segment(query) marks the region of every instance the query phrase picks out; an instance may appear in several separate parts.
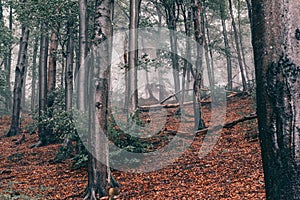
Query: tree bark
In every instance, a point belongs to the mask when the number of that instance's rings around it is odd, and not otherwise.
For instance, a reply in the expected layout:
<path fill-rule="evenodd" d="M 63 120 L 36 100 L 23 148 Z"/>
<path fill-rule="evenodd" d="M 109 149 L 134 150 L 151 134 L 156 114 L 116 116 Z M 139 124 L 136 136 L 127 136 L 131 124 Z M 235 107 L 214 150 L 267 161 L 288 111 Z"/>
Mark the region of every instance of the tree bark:
<path fill-rule="evenodd" d="M 26 68 L 26 63 L 27 51 L 29 35 L 29 30 L 27 26 L 26 25 L 22 25 L 22 34 L 20 40 L 20 45 L 18 57 L 18 60 L 15 71 L 15 80 L 13 94 L 13 104 L 12 117 L 12 121 L 10 129 L 8 133 L 7 132 L 7 136 L 12 136 L 16 135 L 20 133 L 20 114 L 21 106 L 22 92 L 24 81 L 24 76 Z"/>
<path fill-rule="evenodd" d="M 175 92 L 179 91 L 180 89 L 179 66 L 178 59 L 178 52 L 177 35 L 176 31 L 177 31 L 178 11 L 179 8 L 176 7 L 176 2 L 174 1 L 165 1 L 164 4 L 166 15 L 166 19 L 169 31 L 169 32 L 171 51 L 172 68 L 175 90 Z"/>
<path fill-rule="evenodd" d="M 230 92 L 231 91 L 233 86 L 232 85 L 232 78 L 233 80 L 232 73 L 232 69 L 231 56 L 231 52 L 229 44 L 227 31 L 226 28 L 226 24 L 225 5 L 225 1 L 221 0 L 220 3 L 220 11 L 222 26 L 222 32 L 224 40 L 225 50 L 226 57 L 227 69 L 227 88 Z"/>
<path fill-rule="evenodd" d="M 300 9 L 299 11 L 300 3 L 298 0 L 285 1 L 273 0 L 252 0 L 253 15 L 252 40 L 254 51 L 257 91 L 257 108 L 259 131 L 259 135 L 261 142 L 262 156 L 267 199 L 300 199 L 300 137 L 299 133 L 300 107 L 299 101 L 300 89 L 300 60 L 299 56 L 300 50 Z"/>
<path fill-rule="evenodd" d="M 49 59 L 48 64 L 49 62 L 48 71 L 48 84 L 47 82 L 48 89 L 48 93 L 49 95 L 47 105 L 48 107 L 52 107 L 52 106 L 54 102 L 54 98 L 53 94 L 52 94 L 55 89 L 56 83 L 56 66 L 57 64 L 56 59 L 57 61 L 56 55 L 58 47 L 58 39 L 57 35 L 56 30 L 53 29 L 51 33 L 49 55 Z"/>
<path fill-rule="evenodd" d="M 37 77 L 36 79 L 37 73 L 37 59 L 38 45 L 39 37 L 37 36 L 35 36 L 34 46 L 33 53 L 32 73 L 31 88 L 31 112 L 33 113 L 35 112 L 36 100 L 36 85 Z"/>
<path fill-rule="evenodd" d="M 138 5 L 139 5 L 138 0 L 130 0 L 130 13 L 129 34 L 129 42 L 128 63 L 129 67 L 128 72 L 128 84 L 129 82 L 128 89 L 128 99 L 129 113 L 128 120 L 132 120 L 129 118 L 133 117 L 138 105 L 137 77 L 137 71 L 138 49 L 138 18 L 139 14 Z"/>
<path fill-rule="evenodd" d="M 195 37 L 197 44 L 197 53 L 196 66 L 196 70 L 194 78 L 194 83 L 193 87 L 194 93 L 193 97 L 194 107 L 195 124 L 194 129 L 196 130 L 205 128 L 205 126 L 204 122 L 202 118 L 201 99 L 202 74 L 203 74 L 202 62 L 203 54 L 203 37 L 201 27 L 201 19 L 202 7 L 201 3 L 197 0 L 194 1 L 193 10 L 193 19 L 194 23 Z"/>
<path fill-rule="evenodd" d="M 228 0 L 229 2 L 229 7 L 232 23 L 232 25 L 234 33 L 234 37 L 237 53 L 238 57 L 238 61 L 240 69 L 240 71 L 242 79 L 243 91 L 247 91 L 247 82 L 245 77 L 244 68 L 241 55 L 240 43 L 239 42 L 238 31 L 236 26 L 235 19 L 233 12 L 232 0 Z"/>
<path fill-rule="evenodd" d="M 68 37 L 67 47 L 66 58 L 65 80 L 66 107 L 66 111 L 68 111 L 72 109 L 73 99 L 72 101 L 73 95 L 73 71 L 74 65 L 73 67 L 74 59 L 74 51 L 73 26 L 73 22 L 71 19 L 68 23 L 68 29 L 67 33 Z"/>
<path fill-rule="evenodd" d="M 208 73 L 209 84 L 210 88 L 212 101 L 214 101 L 215 97 L 214 92 L 214 83 L 215 85 L 213 67 L 211 64 L 212 60 L 211 62 L 209 55 L 210 51 L 210 49 L 208 45 L 209 40 L 208 39 L 206 34 L 208 34 L 208 29 L 206 25 L 205 9 L 203 9 L 203 11 L 201 15 L 201 21 L 202 29 L 201 27 L 202 32 L 204 45 L 205 53 L 206 64 Z M 207 32 L 206 30 L 207 28 Z"/>
<path fill-rule="evenodd" d="M 244 67 L 245 71 L 245 74 L 248 81 L 250 81 L 249 67 L 248 66 L 246 62 L 245 47 L 244 49 L 243 40 L 243 33 L 241 25 L 242 22 L 241 17 L 241 0 L 238 0 L 238 9 L 237 7 L 238 13 L 238 31 L 239 41 L 241 49 L 241 54 Z"/>
<path fill-rule="evenodd" d="M 79 63 L 78 84 L 77 82 L 78 94 L 78 107 L 80 111 L 85 111 L 87 107 L 87 90 L 86 86 L 87 78 L 87 66 L 85 65 L 85 61 L 87 54 L 88 49 L 87 46 L 88 42 L 87 33 L 88 27 L 87 20 L 88 22 L 87 4 L 87 0 L 79 0 L 79 16 L 80 22 L 79 27 L 80 25 L 79 32 L 79 55 L 80 53 Z"/>
<path fill-rule="evenodd" d="M 5 70 L 7 74 L 6 75 L 6 81 L 8 85 L 8 86 L 5 97 L 6 97 L 5 101 L 7 110 L 11 110 L 12 106 L 12 101 L 11 94 L 12 96 L 11 89 L 11 73 L 12 49 L 11 45 L 10 44 L 8 52 L 7 57 L 5 60 Z M 12 7 L 10 4 L 9 13 L 9 29 L 12 35 L 12 25 L 13 21 L 12 16 Z"/>
<path fill-rule="evenodd" d="M 91 122 L 89 127 L 90 133 L 89 143 L 91 143 L 94 147 L 94 152 L 89 153 L 88 170 L 88 181 L 87 192 L 84 199 L 96 200 L 98 195 L 101 197 L 106 195 L 106 189 L 109 185 L 110 176 L 110 172 L 108 164 L 108 141 L 99 132 L 101 129 L 106 136 L 108 132 L 108 115 L 109 111 L 108 104 L 108 99 L 110 84 L 110 69 L 112 45 L 112 42 L 105 39 L 111 39 L 112 31 L 113 1 L 109 0 L 103 0 L 101 1 L 97 1 L 95 23 L 95 37 L 93 41 L 96 56 L 90 70 L 89 80 L 91 81 L 94 89 L 90 91 L 89 97 L 95 97 L 90 99 L 89 106 L 89 117 Z"/>
<path fill-rule="evenodd" d="M 40 48 L 39 69 L 39 123 L 38 128 L 39 138 L 39 142 L 35 145 L 37 146 L 47 145 L 47 130 L 45 126 L 41 123 L 42 117 L 44 114 L 47 108 L 47 67 L 48 49 L 48 45 L 49 41 L 48 36 L 48 31 L 46 23 L 42 23 L 41 29 L 40 44 Z"/>

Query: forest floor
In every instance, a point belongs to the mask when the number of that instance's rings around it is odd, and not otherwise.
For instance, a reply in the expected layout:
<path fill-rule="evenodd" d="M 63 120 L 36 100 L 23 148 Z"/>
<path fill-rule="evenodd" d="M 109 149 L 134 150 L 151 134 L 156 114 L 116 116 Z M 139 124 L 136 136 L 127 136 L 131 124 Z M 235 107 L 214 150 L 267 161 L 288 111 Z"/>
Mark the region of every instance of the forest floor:
<path fill-rule="evenodd" d="M 214 200 L 223 199 L 265 199 L 264 183 L 259 141 L 257 137 L 257 123 L 255 119 L 239 123 L 231 128 L 223 128 L 216 144 L 211 151 L 203 158 L 199 158 L 198 152 L 203 141 L 204 135 L 200 134 L 195 137 L 191 147 L 171 164 L 160 170 L 144 173 L 131 173 L 119 171 L 113 171 L 115 178 L 121 185 L 121 190 L 118 199 L 143 199 L 147 200 L 154 199 L 210 199 Z M 87 182 L 87 174 L 86 169 L 71 169 L 72 161 L 68 160 L 62 163 L 52 164 L 48 161 L 54 158 L 61 145 L 57 144 L 36 148 L 29 148 L 30 145 L 36 143 L 38 139 L 37 134 L 30 135 L 25 133 L 26 138 L 23 144 L 15 144 L 23 135 L 8 138 L 3 136 L 9 127 L 10 118 L 2 116 L 0 122 L 0 199 L 82 199 Z M 226 122 L 231 122 L 255 112 L 252 97 L 232 97 L 227 102 Z M 209 125 L 209 105 L 203 107 L 205 123 Z M 180 126 L 193 125 L 186 123 Z"/>

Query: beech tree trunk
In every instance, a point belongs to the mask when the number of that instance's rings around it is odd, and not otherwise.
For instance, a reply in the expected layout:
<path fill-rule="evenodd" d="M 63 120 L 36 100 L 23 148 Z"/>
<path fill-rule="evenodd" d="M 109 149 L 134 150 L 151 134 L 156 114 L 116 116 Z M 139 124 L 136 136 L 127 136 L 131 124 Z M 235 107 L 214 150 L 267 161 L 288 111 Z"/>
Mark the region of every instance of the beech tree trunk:
<path fill-rule="evenodd" d="M 49 58 L 48 74 L 48 85 L 47 83 L 48 89 L 48 95 L 49 93 L 47 105 L 48 107 L 52 107 L 52 106 L 54 102 L 54 97 L 52 93 L 55 89 L 56 83 L 56 63 L 57 65 L 56 59 L 57 61 L 56 55 L 58 47 L 58 39 L 57 35 L 56 30 L 52 30 L 51 35 L 50 41 Z"/>
<path fill-rule="evenodd" d="M 72 109 L 72 105 L 73 103 L 72 99 L 73 95 L 73 71 L 74 65 L 73 67 L 74 59 L 74 41 L 73 36 L 74 38 L 73 31 L 73 24 L 72 20 L 68 22 L 68 29 L 67 33 L 68 37 L 67 47 L 66 58 L 65 80 L 66 108 L 67 111 Z"/>
<path fill-rule="evenodd" d="M 232 76 L 232 69 L 231 56 L 231 52 L 229 44 L 228 35 L 226 25 L 225 5 L 225 1 L 221 0 L 220 1 L 220 11 L 222 26 L 222 32 L 224 40 L 225 50 L 226 57 L 227 69 L 227 88 L 229 91 L 232 90 L 233 85 L 232 82 L 233 77 Z"/>
<path fill-rule="evenodd" d="M 127 77 L 128 79 L 128 99 L 129 113 L 128 119 L 129 121 L 131 117 L 133 117 L 138 105 L 137 77 L 137 70 L 138 52 L 137 47 L 138 49 L 138 19 L 139 13 L 138 4 L 139 6 L 138 0 L 130 0 L 130 16 L 129 31 L 129 35 L 128 42 L 129 40 L 128 63 L 128 73 L 129 73 Z"/>
<path fill-rule="evenodd" d="M 110 172 L 108 164 L 108 142 L 99 132 L 101 129 L 106 136 L 108 132 L 108 113 L 109 115 L 108 99 L 110 84 L 110 69 L 112 45 L 112 41 L 107 41 L 106 38 L 111 39 L 112 33 L 113 1 L 109 0 L 104 0 L 97 2 L 95 22 L 95 36 L 93 43 L 95 56 L 94 62 L 91 66 L 89 78 L 92 82 L 89 89 L 90 94 L 88 94 L 90 100 L 89 104 L 89 114 L 90 122 L 89 133 L 90 135 L 89 142 L 93 147 L 94 151 L 89 153 L 88 168 L 88 181 L 87 192 L 84 199 L 96 200 L 98 196 L 101 197 L 106 195 L 106 189 L 109 185 L 110 179 Z"/>
<path fill-rule="evenodd" d="M 233 30 L 234 34 L 234 38 L 237 52 L 238 57 L 238 61 L 240 69 L 241 77 L 242 79 L 243 91 L 247 91 L 247 82 L 245 76 L 244 68 L 242 60 L 240 45 L 239 41 L 238 32 L 235 21 L 235 18 L 233 12 L 232 0 L 229 0 L 229 7 L 232 23 Z"/>
<path fill-rule="evenodd" d="M 9 46 L 8 54 L 7 55 L 4 62 L 6 75 L 6 81 L 8 85 L 5 97 L 5 105 L 7 110 L 11 110 L 12 106 L 12 102 L 11 83 L 11 70 L 12 48 L 13 47 Z M 11 32 L 11 34 L 13 30 L 12 29 L 12 8 L 10 4 L 9 13 L 9 29 Z M 2 22 L 4 27 L 4 22 L 2 17 L 1 22 L 1 24 Z M 3 14 L 1 10 L 1 14 L 3 18 Z M 2 10 L 2 5 L 1 8 Z"/>
<path fill-rule="evenodd" d="M 33 113 L 35 112 L 36 100 L 36 92 L 37 72 L 37 61 L 38 43 L 39 39 L 38 36 L 35 36 L 34 46 L 33 53 L 32 73 L 31 88 L 31 112 Z"/>
<path fill-rule="evenodd" d="M 88 49 L 87 48 L 88 41 L 87 34 L 88 25 L 87 23 L 88 19 L 87 8 L 87 0 L 79 0 L 79 17 L 80 21 L 79 26 L 80 26 L 79 31 L 79 60 L 79 69 L 77 87 L 78 93 L 78 107 L 80 111 L 85 111 L 87 107 L 87 90 L 86 86 L 87 80 L 87 66 L 85 65 L 85 61 L 87 54 Z"/>
<path fill-rule="evenodd" d="M 21 103 L 23 88 L 24 80 L 24 76 L 26 68 L 26 63 L 27 51 L 29 35 L 29 30 L 27 26 L 26 25 L 22 25 L 22 31 L 20 41 L 20 45 L 19 50 L 18 59 L 15 71 L 15 80 L 13 94 L 13 104 L 12 117 L 12 121 L 10 129 L 8 133 L 7 132 L 7 136 L 12 136 L 16 135 L 20 133 L 20 119 Z"/>
<path fill-rule="evenodd" d="M 49 39 L 48 34 L 47 27 L 46 23 L 42 23 L 41 29 L 40 46 L 39 70 L 39 120 L 43 120 L 41 118 L 44 114 L 47 108 L 47 68 L 48 48 Z M 43 124 L 39 123 L 38 129 L 39 137 L 39 141 L 36 145 L 36 146 L 40 146 L 48 144 L 47 143 L 47 130 L 46 128 Z"/>
<path fill-rule="evenodd" d="M 209 40 L 206 34 L 208 34 L 208 29 L 206 25 L 206 22 L 205 11 L 203 8 L 203 11 L 201 15 L 201 22 L 202 28 L 201 26 L 202 32 L 204 45 L 205 53 L 206 64 L 208 73 L 209 84 L 210 88 L 212 101 L 214 101 L 215 98 L 213 97 L 215 96 L 214 93 L 214 75 L 212 62 L 210 59 L 209 55 L 210 51 L 209 44 Z M 207 28 L 207 32 L 206 30 Z"/>
<path fill-rule="evenodd" d="M 279 199 L 300 199 L 300 154 L 300 106 L 299 102 L 300 90 L 300 12 L 300 1 L 296 0 L 285 1 L 273 0 L 252 0 L 253 15 L 252 40 L 254 51 L 256 75 L 257 93 L 257 108 L 259 132 L 261 143 L 263 165 L 266 191 L 266 196 L 268 200 Z"/>
<path fill-rule="evenodd" d="M 185 49 L 185 54 L 186 58 L 184 61 L 183 71 L 182 84 L 181 82 L 182 88 L 181 105 L 184 105 L 185 97 L 185 96 L 189 93 L 185 91 L 189 89 L 188 87 L 189 85 L 189 80 L 186 80 L 187 74 L 189 73 L 189 69 L 192 67 L 188 60 L 191 60 L 191 49 L 192 51 L 191 43 L 190 39 L 192 35 L 192 9 L 190 3 L 186 3 L 188 4 L 184 6 L 182 4 L 182 9 L 184 20 L 185 27 L 186 41 L 185 39 L 186 44 Z"/>
<path fill-rule="evenodd" d="M 175 89 L 175 93 L 179 91 L 180 91 L 180 84 L 179 71 L 178 52 L 177 35 L 176 30 L 177 32 L 177 27 L 178 15 L 177 17 L 178 9 L 180 9 L 176 7 L 176 2 L 174 1 L 165 1 L 163 5 L 164 5 L 166 13 L 166 19 L 169 31 L 169 32 L 171 51 L 172 69 Z M 180 102 L 180 98 L 179 96 L 179 100 Z"/>
<path fill-rule="evenodd" d="M 204 122 L 202 118 L 201 99 L 202 74 L 203 70 L 202 66 L 203 52 L 203 37 L 201 27 L 203 27 L 201 24 L 201 19 L 202 7 L 201 3 L 196 0 L 194 1 L 193 10 L 193 17 L 194 25 L 195 37 L 197 44 L 197 52 L 196 67 L 196 71 L 194 74 L 194 82 L 193 91 L 194 89 L 193 102 L 194 108 L 195 124 L 194 129 L 197 130 L 205 128 L 205 126 Z"/>

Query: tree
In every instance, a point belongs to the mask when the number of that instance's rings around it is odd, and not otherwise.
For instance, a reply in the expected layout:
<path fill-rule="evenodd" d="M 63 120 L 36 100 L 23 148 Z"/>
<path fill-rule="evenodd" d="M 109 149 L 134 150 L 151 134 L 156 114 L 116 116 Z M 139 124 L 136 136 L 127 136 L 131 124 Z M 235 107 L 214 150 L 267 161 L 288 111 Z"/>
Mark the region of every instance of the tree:
<path fill-rule="evenodd" d="M 203 14 L 202 9 L 202 4 L 199 0 L 194 0 L 193 5 L 193 13 L 194 31 L 195 39 L 197 43 L 197 47 L 196 52 L 197 50 L 196 69 L 194 74 L 194 78 L 193 93 L 194 91 L 193 100 L 194 112 L 195 120 L 195 124 L 194 129 L 196 130 L 201 129 L 206 127 L 202 118 L 201 103 L 201 89 L 202 81 L 203 69 L 202 65 L 203 53 L 203 34 L 202 36 L 203 31 L 201 29 L 203 26 L 200 24 L 204 21 L 201 22 L 201 14 Z"/>
<path fill-rule="evenodd" d="M 128 64 L 128 95 L 127 93 L 129 110 L 128 114 L 131 115 L 128 119 L 130 119 L 130 117 L 133 117 L 136 111 L 138 102 L 137 80 L 137 68 L 138 52 L 137 47 L 138 49 L 138 32 L 137 27 L 138 29 L 139 8 L 139 0 L 130 0 L 130 16 L 129 31 L 129 35 L 128 42 L 129 40 Z"/>
<path fill-rule="evenodd" d="M 38 146 L 45 145 L 47 142 L 47 130 L 44 124 L 42 123 L 41 122 L 42 118 L 46 111 L 47 105 L 47 67 L 48 49 L 48 45 L 49 41 L 48 36 L 47 25 L 44 21 L 41 26 L 40 47 L 39 69 L 39 123 L 38 128 L 39 138 L 39 142 L 35 145 Z"/>
<path fill-rule="evenodd" d="M 22 31 L 20 41 L 20 45 L 18 57 L 18 60 L 15 71 L 15 80 L 13 94 L 13 102 L 12 121 L 11 126 L 9 131 L 6 136 L 13 136 L 19 133 L 20 131 L 20 119 L 21 103 L 23 88 L 24 81 L 24 77 L 26 65 L 27 50 L 28 44 L 29 34 L 29 30 L 27 26 L 26 25 L 22 25 Z"/>
<path fill-rule="evenodd" d="M 106 135 L 108 132 L 108 98 L 110 83 L 110 69 L 112 44 L 110 40 L 112 35 L 113 2 L 110 0 L 103 0 L 101 1 L 97 1 L 95 20 L 95 37 L 93 41 L 93 54 L 97 54 L 92 59 L 94 63 L 90 66 L 89 81 L 92 81 L 93 90 L 90 88 L 88 95 L 96 98 L 89 98 L 89 121 L 90 119 L 89 128 L 89 142 L 93 147 L 94 151 L 89 153 L 88 160 L 88 181 L 87 192 L 84 199 L 97 199 L 97 195 L 101 197 L 106 195 L 106 188 L 109 186 L 113 186 L 111 182 L 111 175 L 108 165 L 108 141 L 98 133 L 100 128 Z M 105 163 L 100 161 L 106 160 Z M 97 126 L 98 122 L 100 126 Z"/>
<path fill-rule="evenodd" d="M 178 55 L 178 41 L 176 33 L 177 29 L 177 23 L 179 16 L 179 9 L 180 9 L 176 0 L 170 0 L 166 1 L 162 1 L 162 4 L 165 10 L 166 17 L 166 21 L 168 26 L 169 32 L 171 51 L 171 56 L 173 72 L 173 76 L 175 89 L 175 93 L 179 92 L 180 90 L 179 68 Z M 181 102 L 180 99 L 179 97 L 179 102 Z"/>
<path fill-rule="evenodd" d="M 300 38 L 300 23 L 299 19 L 300 13 L 300 2 L 296 0 L 287 1 L 271 0 L 252 0 L 253 16 L 252 39 L 254 50 L 257 90 L 257 109 L 259 130 L 259 134 L 261 142 L 262 156 L 267 199 L 300 199 L 300 137 L 299 133 L 300 127 L 299 120 L 300 106 L 299 101 L 300 89 L 300 61 L 299 56 L 300 48 L 299 44 Z"/>
<path fill-rule="evenodd" d="M 37 61 L 38 45 L 39 37 L 36 35 L 35 35 L 33 51 L 32 66 L 32 72 L 31 91 L 31 112 L 33 113 L 35 112 L 36 94 L 36 83 L 37 65 Z"/>
<path fill-rule="evenodd" d="M 87 30 L 88 26 L 87 21 L 87 0 L 79 0 L 79 51 L 79 58 L 80 56 L 79 63 L 79 68 L 80 68 L 78 76 L 78 106 L 79 110 L 84 111 L 86 108 L 86 103 L 87 105 L 86 99 L 86 95 L 87 95 L 85 87 L 86 79 L 87 73 L 86 75 L 85 64 L 85 59 L 87 55 Z"/>
<path fill-rule="evenodd" d="M 233 9 L 232 0 L 229 0 L 229 9 L 231 17 L 233 30 L 234 34 L 234 38 L 237 52 L 238 57 L 238 61 L 240 69 L 240 71 L 242 79 L 243 90 L 246 91 L 247 91 L 247 86 L 246 79 L 244 71 L 244 67 L 243 65 L 241 52 L 239 40 L 237 27 L 236 25 L 235 18 L 233 13 Z"/>
<path fill-rule="evenodd" d="M 220 2 L 219 7 L 220 5 L 220 13 L 222 25 L 222 32 L 224 40 L 225 50 L 226 59 L 227 67 L 227 86 L 228 90 L 232 90 L 232 78 L 233 80 L 232 73 L 232 68 L 231 57 L 231 53 L 229 43 L 227 30 L 226 26 L 226 22 L 225 1 L 221 0 L 218 2 Z"/>
<path fill-rule="evenodd" d="M 47 73 L 48 79 L 47 87 L 49 95 L 49 96 L 47 104 L 47 107 L 52 107 L 54 100 L 53 91 L 55 90 L 56 82 L 57 61 L 57 55 L 58 43 L 58 39 L 57 35 L 56 30 L 53 29 L 51 33 L 49 49 L 48 74 Z"/>
<path fill-rule="evenodd" d="M 6 2 L 2 3 L 2 1 L 0 1 L 0 36 L 1 40 L 0 49 L 0 57 L 2 60 L 2 62 L 0 62 L 0 68 L 3 64 L 4 66 L 4 72 L 6 80 L 5 86 L 3 91 L 1 95 L 2 96 L 4 97 L 5 101 L 4 100 L 6 110 L 11 110 L 12 105 L 11 84 L 10 86 L 11 80 L 11 57 L 13 39 L 12 32 L 12 6 L 10 5 L 5 5 Z M 6 6 L 9 6 L 9 26 L 8 29 L 5 25 L 4 21 L 3 8 Z"/>
<path fill-rule="evenodd" d="M 66 109 L 67 111 L 71 110 L 72 106 L 73 88 L 73 74 L 74 50 L 74 38 L 73 28 L 74 30 L 73 23 L 74 23 L 72 18 L 70 18 L 67 23 L 67 34 L 68 38 L 67 45 L 66 60 L 65 79 L 65 87 Z"/>

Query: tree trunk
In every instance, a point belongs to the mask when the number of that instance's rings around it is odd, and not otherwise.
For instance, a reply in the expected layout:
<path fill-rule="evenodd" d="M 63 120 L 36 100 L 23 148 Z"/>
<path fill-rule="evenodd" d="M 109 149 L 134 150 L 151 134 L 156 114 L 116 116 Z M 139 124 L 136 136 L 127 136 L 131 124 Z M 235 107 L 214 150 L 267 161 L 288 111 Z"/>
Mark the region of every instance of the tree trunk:
<path fill-rule="evenodd" d="M 232 73 L 232 68 L 231 57 L 231 53 L 228 39 L 228 35 L 227 33 L 226 26 L 225 3 L 226 2 L 221 0 L 220 3 L 220 11 L 222 26 L 222 32 L 224 40 L 225 50 L 227 66 L 227 88 L 230 92 L 231 91 L 233 86 L 232 85 L 232 78 L 233 80 Z"/>
<path fill-rule="evenodd" d="M 37 73 L 37 59 L 38 43 L 39 39 L 38 36 L 35 36 L 34 46 L 33 53 L 32 73 L 31 88 L 31 112 L 33 113 L 35 112 L 36 98 L 36 83 L 37 77 L 36 79 Z"/>
<path fill-rule="evenodd" d="M 138 5 L 138 0 L 130 0 L 130 13 L 129 34 L 129 42 L 128 63 L 129 67 L 128 71 L 129 73 L 127 78 L 128 78 L 128 102 L 129 107 L 128 118 L 129 122 L 131 119 L 129 118 L 133 117 L 136 111 L 138 104 L 137 77 L 137 73 L 138 45 L 138 18 L 139 14 Z"/>
<path fill-rule="evenodd" d="M 73 95 L 73 69 L 74 57 L 74 53 L 73 28 L 73 24 L 72 20 L 68 22 L 68 29 L 67 33 L 68 37 L 67 47 L 66 58 L 65 80 L 66 108 L 64 108 L 68 111 L 72 109 L 72 105 L 73 103 L 72 99 Z"/>
<path fill-rule="evenodd" d="M 108 115 L 109 111 L 108 104 L 108 99 L 110 84 L 110 67 L 111 59 L 112 41 L 105 41 L 106 38 L 111 39 L 112 31 L 113 2 L 110 0 L 103 0 L 97 4 L 96 8 L 95 27 L 95 39 L 93 40 L 96 56 L 95 63 L 91 67 L 89 80 L 92 81 L 94 88 L 88 96 L 96 98 L 90 98 L 89 108 L 90 126 L 90 136 L 89 140 L 93 145 L 94 152 L 89 152 L 88 171 L 88 181 L 87 192 L 84 199 L 96 200 L 97 196 L 101 197 L 106 195 L 106 189 L 108 186 L 108 182 L 110 179 L 110 172 L 108 164 L 108 142 L 102 134 L 98 134 L 101 130 L 106 136 L 108 132 Z M 96 86 L 93 80 L 96 78 Z M 93 134 L 95 130 L 95 134 Z"/>
<path fill-rule="evenodd" d="M 28 57 L 26 57 L 25 64 L 26 65 L 23 77 L 23 84 L 22 91 L 21 106 L 21 112 L 24 112 L 26 109 L 26 85 L 27 75 L 28 61 Z"/>
<path fill-rule="evenodd" d="M 177 32 L 177 19 L 176 12 L 178 12 L 176 6 L 175 1 L 170 1 L 165 3 L 165 7 L 167 20 L 167 25 L 168 25 L 170 41 L 171 51 L 172 69 L 175 89 L 175 93 L 179 91 L 180 91 L 180 86 L 179 71 L 178 54 L 177 35 L 176 30 Z M 180 97 L 179 100 L 180 102 Z"/>
<path fill-rule="evenodd" d="M 206 63 L 208 74 L 209 83 L 211 94 L 212 101 L 214 101 L 214 74 L 211 63 L 209 55 L 209 48 L 208 43 L 209 41 L 206 36 L 206 29 L 208 30 L 206 23 L 207 23 L 205 18 L 205 11 L 203 8 L 203 12 L 201 14 L 201 20 L 203 40 L 204 44 L 205 54 Z"/>
<path fill-rule="evenodd" d="M 300 199 L 300 137 L 299 133 L 300 127 L 300 106 L 299 102 L 300 90 L 300 57 L 299 59 L 300 47 L 299 43 L 300 39 L 300 1 L 296 0 L 287 1 L 271 0 L 252 0 L 253 16 L 252 39 L 255 61 L 257 92 L 257 108 L 259 132 L 261 143 L 263 165 L 266 191 L 266 196 L 268 200 L 279 199 Z"/>
<path fill-rule="evenodd" d="M 11 110 L 12 104 L 12 100 L 11 95 L 12 97 L 11 88 L 11 66 L 12 52 L 12 48 L 10 45 L 7 56 L 5 60 L 5 65 L 6 77 L 6 81 L 8 85 L 5 97 L 6 98 L 5 101 L 6 105 L 5 105 L 7 110 Z M 12 35 L 12 16 L 12 6 L 10 6 L 9 15 L 9 29 L 11 32 Z M 2 18 L 1 21 L 3 20 Z"/>
<path fill-rule="evenodd" d="M 247 7 L 248 11 L 248 15 L 251 27 L 252 27 L 253 24 L 252 19 L 252 6 L 250 2 L 250 0 L 246 0 Z"/>
<path fill-rule="evenodd" d="M 87 54 L 87 47 L 88 41 L 87 34 L 88 26 L 87 22 L 88 18 L 87 7 L 87 0 L 79 0 L 79 16 L 80 22 L 79 27 L 80 25 L 79 32 L 79 55 L 80 53 L 79 64 L 78 81 L 77 85 L 78 91 L 78 107 L 80 111 L 85 111 L 87 107 L 87 90 L 85 86 L 86 86 L 87 78 L 87 65 L 86 67 L 85 61 Z"/>
<path fill-rule="evenodd" d="M 191 52 L 192 46 L 191 48 L 191 43 L 190 39 L 192 35 L 191 33 L 192 29 L 192 13 L 191 8 L 192 10 L 190 3 L 187 3 L 187 5 L 185 5 L 185 8 L 182 4 L 182 10 L 184 19 L 185 29 L 186 38 L 185 43 L 186 41 L 185 51 L 185 55 L 186 59 L 184 61 L 183 71 L 182 82 L 182 88 L 181 105 L 184 105 L 185 97 L 185 96 L 189 93 L 185 91 L 188 90 L 188 85 L 189 87 L 188 81 L 190 80 L 186 80 L 187 75 L 189 72 L 189 68 L 191 68 L 192 67 L 190 62 L 187 61 L 190 60 L 191 60 Z"/>
<path fill-rule="evenodd" d="M 214 96 L 215 83 L 214 68 L 214 60 L 212 47 L 209 47 L 210 63 L 212 74 L 212 83 L 214 84 L 212 89 L 212 93 L 213 95 L 211 96 Z M 210 33 L 207 25 L 206 26 L 207 41 L 209 42 L 210 40 Z M 207 18 L 205 21 L 207 22 Z"/>
<path fill-rule="evenodd" d="M 201 19 L 202 7 L 201 3 L 196 0 L 194 1 L 193 10 L 193 19 L 194 23 L 195 37 L 197 44 L 197 51 L 196 68 L 196 72 L 194 78 L 194 82 L 193 91 L 194 89 L 193 102 L 194 108 L 195 124 L 194 129 L 197 130 L 205 128 L 205 126 L 204 122 L 202 118 L 201 99 L 201 90 L 203 69 L 202 68 L 203 48 L 203 37 L 201 27 Z"/>
<path fill-rule="evenodd" d="M 12 121 L 11 126 L 9 131 L 6 136 L 13 136 L 19 134 L 20 130 L 20 114 L 21 106 L 22 92 L 24 81 L 24 77 L 26 65 L 27 50 L 28 44 L 29 34 L 29 30 L 27 26 L 26 25 L 22 25 L 22 34 L 20 40 L 20 45 L 18 57 L 18 60 L 15 71 L 15 80 L 13 94 L 13 102 Z"/>
<path fill-rule="evenodd" d="M 158 80 L 159 84 L 159 101 L 163 100 L 164 96 L 163 89 L 163 78 L 162 73 L 163 73 L 161 68 L 163 67 L 161 66 L 160 65 L 157 69 Z M 158 33 L 158 46 L 161 46 L 161 40 L 162 22 L 162 14 L 160 9 L 157 4 L 156 7 L 158 18 L 158 25 L 157 29 Z M 156 49 L 156 55 L 158 62 L 162 63 L 161 62 L 161 51 L 160 49 Z"/>
<path fill-rule="evenodd" d="M 47 108 L 47 68 L 48 48 L 48 42 L 49 44 L 48 34 L 47 30 L 48 30 L 47 26 L 44 22 L 41 27 L 40 48 L 39 69 L 39 120 L 40 122 L 38 128 L 39 138 L 39 142 L 35 145 L 37 146 L 46 145 L 47 143 L 47 132 L 46 128 L 41 122 L 42 118 L 41 118 L 44 114 Z"/>
<path fill-rule="evenodd" d="M 47 83 L 48 89 L 48 93 L 49 95 L 47 101 L 48 99 L 47 105 L 48 107 L 52 107 L 54 100 L 53 91 L 55 90 L 56 82 L 56 63 L 57 65 L 56 59 L 57 61 L 56 55 L 58 47 L 58 39 L 57 35 L 56 30 L 53 29 L 51 33 L 50 44 L 49 55 L 49 59 L 48 64 L 49 62 L 48 71 L 48 85 Z"/>
<path fill-rule="evenodd" d="M 124 43 L 124 66 L 125 86 L 125 95 L 124 109 L 128 110 L 129 106 L 129 94 L 130 96 L 129 89 L 129 71 L 128 73 L 129 67 L 128 61 L 129 59 L 129 49 L 128 34 L 125 34 Z M 128 114 L 127 112 L 127 116 L 128 118 Z"/>
<path fill-rule="evenodd" d="M 240 67 L 240 71 L 242 79 L 243 91 L 247 91 L 247 82 L 245 77 L 244 68 L 242 60 L 240 47 L 238 35 L 238 31 L 236 25 L 234 16 L 233 11 L 232 0 L 228 0 L 229 2 L 229 7 L 232 23 L 233 30 L 234 32 L 234 38 L 237 51 L 239 67 Z"/>
<path fill-rule="evenodd" d="M 243 43 L 243 34 L 241 26 L 241 0 L 238 0 L 238 29 L 239 41 L 241 49 L 241 54 L 244 67 L 247 80 L 249 81 L 250 79 L 249 68 L 246 62 L 245 53 L 245 49 Z"/>

